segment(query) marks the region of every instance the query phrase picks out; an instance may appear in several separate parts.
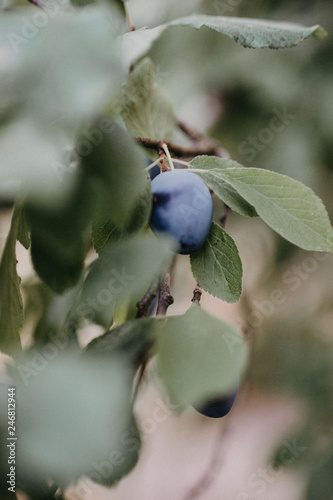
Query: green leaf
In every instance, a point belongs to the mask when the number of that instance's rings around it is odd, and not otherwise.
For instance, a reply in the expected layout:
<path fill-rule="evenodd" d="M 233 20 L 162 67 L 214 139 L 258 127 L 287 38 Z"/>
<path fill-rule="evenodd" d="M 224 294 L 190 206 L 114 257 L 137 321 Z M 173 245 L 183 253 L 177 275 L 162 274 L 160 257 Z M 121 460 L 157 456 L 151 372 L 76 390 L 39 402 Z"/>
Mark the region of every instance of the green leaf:
<path fill-rule="evenodd" d="M 17 240 L 25 247 L 23 248 L 29 249 L 31 244 L 30 237 L 30 232 L 27 223 L 26 216 L 24 208 L 23 208 L 20 216 L 17 233 Z"/>
<path fill-rule="evenodd" d="M 244 47 L 253 48 L 263 48 L 267 47 L 273 49 L 290 48 L 299 44 L 312 35 L 320 39 L 324 38 L 328 34 L 318 25 L 310 27 L 305 27 L 301 25 L 287 22 L 281 22 L 261 20 L 248 18 L 226 17 L 203 15 L 191 15 L 186 17 L 174 20 L 168 25 L 175 26 L 173 25 L 191 26 L 197 29 L 206 26 L 232 39 L 237 43 Z"/>
<path fill-rule="evenodd" d="M 318 39 L 322 39 L 326 37 L 327 33 L 321 26 L 317 25 L 310 27 L 305 27 L 301 25 L 285 22 L 279 22 L 254 19 L 200 15 L 190 15 L 150 29 L 143 29 L 125 34 L 122 39 L 123 60 L 128 68 L 137 60 L 148 52 L 155 42 L 162 34 L 165 30 L 171 26 L 190 26 L 197 29 L 205 26 L 217 31 L 221 34 L 225 35 L 232 39 L 237 43 L 245 47 L 254 48 L 262 48 L 267 47 L 275 49 L 294 47 L 310 36 Z"/>
<path fill-rule="evenodd" d="M 312 190 L 301 183 L 286 176 L 277 173 L 255 168 L 240 168 L 229 168 L 221 171 L 216 170 L 215 175 L 232 186 L 247 202 L 254 206 L 259 216 L 274 230 L 286 239 L 306 250 L 321 251 L 333 251 L 333 230 L 326 210 L 321 200 Z"/>
<path fill-rule="evenodd" d="M 77 283 L 83 270 L 85 257 L 89 246 L 89 236 L 86 231 L 95 205 L 94 191 L 90 187 L 89 178 L 79 171 L 75 184 L 68 197 L 64 200 L 60 201 L 55 206 L 47 207 L 41 205 L 32 200 L 28 199 L 25 208 L 31 231 L 31 255 L 34 268 L 44 283 L 57 293 L 62 293 Z"/>
<path fill-rule="evenodd" d="M 147 182 L 145 192 L 140 193 L 135 203 L 128 220 L 125 225 L 113 223 L 108 214 L 100 215 L 93 221 L 92 228 L 92 238 L 94 247 L 97 253 L 100 253 L 107 244 L 112 244 L 120 242 L 127 235 L 139 232 L 148 222 L 151 210 L 152 198 L 150 183 Z"/>
<path fill-rule="evenodd" d="M 21 280 L 17 273 L 16 266 L 16 243 L 19 224 L 21 213 L 21 207 L 17 206 L 14 210 L 11 226 L 6 242 L 2 256 L 0 266 L 0 350 L 5 353 L 12 356 L 16 354 L 21 350 L 20 333 L 24 321 L 22 297 L 21 298 L 20 284 Z"/>
<path fill-rule="evenodd" d="M 236 244 L 230 235 L 215 223 L 213 223 L 207 238 L 203 246 L 196 252 L 190 255 L 192 272 L 195 278 L 202 288 L 209 293 L 229 303 L 233 303 L 239 300 L 242 290 L 242 264 Z"/>
<path fill-rule="evenodd" d="M 170 102 L 155 80 L 154 69 L 153 62 L 148 58 L 143 59 L 145 60 L 140 61 L 130 74 L 124 87 L 121 102 L 121 115 L 128 129 L 132 132 L 134 136 L 146 138 L 154 140 L 163 140 L 172 139 L 176 123 L 175 115 Z"/>
<path fill-rule="evenodd" d="M 198 156 L 191 161 L 190 168 L 194 168 L 206 170 L 208 172 L 197 172 L 197 173 L 222 201 L 233 210 L 244 216 L 253 217 L 258 215 L 254 207 L 247 202 L 237 191 L 235 188 L 223 180 L 216 171 L 216 169 L 222 169 L 236 167 L 242 167 L 237 162 L 217 157 L 209 156 Z"/>
<path fill-rule="evenodd" d="M 103 216 L 107 214 L 113 224 L 120 225 L 121 229 L 129 224 L 136 204 L 139 198 L 145 198 L 147 193 L 147 186 L 145 170 L 146 160 L 141 149 L 120 125 L 114 122 L 110 122 L 109 127 L 102 132 L 93 124 L 84 135 L 79 137 L 78 144 L 82 144 L 87 137 L 91 138 L 90 148 L 87 155 L 82 149 L 80 157 L 82 167 L 85 175 L 89 177 L 92 186 L 97 194 L 97 214 Z"/>
<path fill-rule="evenodd" d="M 133 467 L 137 460 L 140 441 L 132 414 L 131 393 L 131 373 L 122 359 L 111 354 L 107 358 L 92 354 L 81 357 L 72 352 L 60 353 L 51 361 L 35 349 L 17 362 L 17 380 L 14 379 L 21 410 L 17 416 L 18 438 L 20 442 L 20 451 L 18 469 L 21 480 L 35 478 L 36 470 L 41 476 L 54 478 L 63 488 L 85 474 L 98 482 L 111 485 L 118 480 Z"/>
<path fill-rule="evenodd" d="M 149 318 L 132 320 L 110 330 L 103 335 L 96 338 L 90 342 L 86 348 L 86 352 L 108 357 L 112 354 L 118 354 L 127 358 L 133 367 L 135 372 L 146 357 L 152 346 L 155 339 L 153 331 L 154 320 Z"/>
<path fill-rule="evenodd" d="M 211 399 L 225 395 L 235 388 L 242 373 L 245 368 L 247 359 L 247 346 L 243 335 L 233 326 L 207 313 L 198 305 L 193 305 L 185 315 L 169 317 L 159 325 L 156 347 L 159 372 L 171 397 L 175 399 L 181 408 L 191 405 L 199 404 Z"/>
<path fill-rule="evenodd" d="M 80 301 L 74 312 L 77 317 L 85 317 L 108 328 L 111 326 L 115 304 L 119 302 L 129 300 L 133 303 L 138 302 L 145 295 L 153 280 L 161 275 L 169 262 L 171 256 L 170 247 L 159 239 L 149 235 L 141 235 L 133 237 L 128 237 L 118 244 L 106 248 L 101 255 L 92 265 L 84 284 Z"/>

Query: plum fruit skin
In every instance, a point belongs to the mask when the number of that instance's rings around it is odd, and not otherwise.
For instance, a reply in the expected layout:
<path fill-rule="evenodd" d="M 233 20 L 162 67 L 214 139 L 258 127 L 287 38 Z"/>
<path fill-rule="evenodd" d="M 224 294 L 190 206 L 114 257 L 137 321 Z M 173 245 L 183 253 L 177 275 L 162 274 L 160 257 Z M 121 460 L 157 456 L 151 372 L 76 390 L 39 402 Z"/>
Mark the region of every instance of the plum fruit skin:
<path fill-rule="evenodd" d="M 237 388 L 233 393 L 227 396 L 221 398 L 217 398 L 209 401 L 200 407 L 195 407 L 196 411 L 205 416 L 212 418 L 221 418 L 227 415 L 230 411 L 234 403 L 237 393 Z"/>
<path fill-rule="evenodd" d="M 173 237 L 177 246 L 176 251 L 181 254 L 187 254 L 195 252 L 202 246 L 206 239 L 211 226 L 213 214 L 213 204 L 209 189 L 198 175 L 194 173 L 184 169 L 170 171 L 164 172 L 153 179 L 151 183 L 151 187 L 153 195 L 153 206 L 149 224 L 154 233 L 159 234 L 166 234 Z"/>

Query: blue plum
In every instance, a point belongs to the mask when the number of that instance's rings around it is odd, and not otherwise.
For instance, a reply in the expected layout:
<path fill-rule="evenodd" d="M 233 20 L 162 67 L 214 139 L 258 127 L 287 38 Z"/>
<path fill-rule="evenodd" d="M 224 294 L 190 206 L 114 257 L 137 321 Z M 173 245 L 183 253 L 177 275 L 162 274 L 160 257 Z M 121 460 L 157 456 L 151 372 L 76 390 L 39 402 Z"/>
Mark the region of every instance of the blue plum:
<path fill-rule="evenodd" d="M 213 213 L 213 204 L 209 189 L 205 184 L 201 178 L 194 173 L 183 169 L 164 172 L 153 179 L 151 185 L 153 196 L 153 206 L 149 224 L 155 234 L 166 234 L 173 237 L 177 246 L 176 251 L 181 254 L 187 254 L 195 252 L 202 246 L 206 239 L 211 226 Z"/>
<path fill-rule="evenodd" d="M 214 399 L 207 402 L 203 405 L 199 407 L 195 407 L 196 410 L 203 415 L 212 418 L 220 418 L 226 416 L 230 411 L 234 403 L 237 393 L 237 388 L 234 392 L 229 395 L 219 398 Z"/>

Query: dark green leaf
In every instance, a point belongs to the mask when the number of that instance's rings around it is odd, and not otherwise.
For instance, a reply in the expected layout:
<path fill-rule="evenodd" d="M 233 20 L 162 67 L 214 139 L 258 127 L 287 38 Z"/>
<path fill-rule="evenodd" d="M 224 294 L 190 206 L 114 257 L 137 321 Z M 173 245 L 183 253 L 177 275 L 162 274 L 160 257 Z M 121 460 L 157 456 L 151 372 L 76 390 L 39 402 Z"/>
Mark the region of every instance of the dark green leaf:
<path fill-rule="evenodd" d="M 86 317 L 97 323 L 109 328 L 112 322 L 115 305 L 128 300 L 134 304 L 142 298 L 150 287 L 152 281 L 164 272 L 171 256 L 170 247 L 153 236 L 146 235 L 128 237 L 118 244 L 107 247 L 100 257 L 93 263 L 83 286 L 81 300 L 73 314 L 79 317 Z"/>
<path fill-rule="evenodd" d="M 147 188 L 146 176 L 144 170 L 146 162 L 143 152 L 134 142 L 120 125 L 109 120 L 103 132 L 93 125 L 86 134 L 78 139 L 78 145 L 83 144 L 87 137 L 92 137 L 88 154 L 84 154 L 85 150 L 81 147 L 81 163 L 84 172 L 91 180 L 97 193 L 97 215 L 107 215 L 114 225 L 126 226 L 133 215 L 135 205 L 140 197 L 145 197 Z"/>
<path fill-rule="evenodd" d="M 121 224 L 115 225 L 107 214 L 101 215 L 94 220 L 92 226 L 92 238 L 95 250 L 99 253 L 101 252 L 107 243 L 112 244 L 119 242 L 127 235 L 138 232 L 148 223 L 151 209 L 152 197 L 150 185 L 147 181 L 145 191 L 139 194 L 128 220 L 124 225 Z"/>
<path fill-rule="evenodd" d="M 175 399 L 181 408 L 206 401 L 215 397 L 223 396 L 235 387 L 245 367 L 247 358 L 247 347 L 243 335 L 233 326 L 207 313 L 198 305 L 193 305 L 185 315 L 169 317 L 159 324 L 156 348 L 158 355 L 158 365 L 160 374 L 171 397 Z"/>
<path fill-rule="evenodd" d="M 30 232 L 28 227 L 24 208 L 23 208 L 20 216 L 17 233 L 17 240 L 27 249 L 29 249 L 31 244 L 30 237 Z"/>
<path fill-rule="evenodd" d="M 235 188 L 226 182 L 217 174 L 215 169 L 222 169 L 236 167 L 242 167 L 236 162 L 218 157 L 208 156 L 198 156 L 192 160 L 190 164 L 192 168 L 207 170 L 207 172 L 199 172 L 197 173 L 222 201 L 233 210 L 244 216 L 253 217 L 258 215 L 254 207 L 247 202 L 237 191 Z"/>
<path fill-rule="evenodd" d="M 239 300 L 242 290 L 242 264 L 236 244 L 230 235 L 216 224 L 213 223 L 207 238 L 203 246 L 196 252 L 190 255 L 192 272 L 195 278 L 202 288 L 211 294 L 229 303 L 233 303 Z"/>
<path fill-rule="evenodd" d="M 17 273 L 16 266 L 16 243 L 19 223 L 22 209 L 17 206 L 14 210 L 10 231 L 8 235 L 2 256 L 0 266 L 0 350 L 5 353 L 13 356 L 21 350 L 20 333 L 24 322 L 23 306 L 20 288 L 20 284 L 21 280 Z"/>
<path fill-rule="evenodd" d="M 328 500 L 332 498 L 333 484 L 333 455 L 330 455 L 320 462 L 314 469 L 310 478 L 308 486 L 306 493 L 305 500 Z"/>
<path fill-rule="evenodd" d="M 129 75 L 123 90 L 123 94 L 121 102 L 121 114 L 124 121 L 129 130 L 137 137 L 141 137 L 156 140 L 163 140 L 172 139 L 176 123 L 176 118 L 170 102 L 156 81 L 154 73 L 153 62 L 148 58 L 145 59 L 139 63 Z"/>

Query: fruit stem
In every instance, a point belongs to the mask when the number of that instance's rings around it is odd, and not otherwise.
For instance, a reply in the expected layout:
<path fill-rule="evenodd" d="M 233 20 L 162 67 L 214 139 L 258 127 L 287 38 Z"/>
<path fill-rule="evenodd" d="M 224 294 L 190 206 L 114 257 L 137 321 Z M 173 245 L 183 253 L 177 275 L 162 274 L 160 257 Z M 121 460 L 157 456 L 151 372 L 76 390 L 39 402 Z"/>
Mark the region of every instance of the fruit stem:
<path fill-rule="evenodd" d="M 172 160 L 179 164 L 187 166 L 188 170 L 189 169 L 191 165 L 190 164 L 190 163 L 185 161 L 173 158 Z"/>
<path fill-rule="evenodd" d="M 167 145 L 166 143 L 163 143 L 161 146 L 165 153 L 167 157 L 169 165 L 171 171 L 175 170 L 173 162 Z"/>
<path fill-rule="evenodd" d="M 156 165 L 161 164 L 161 158 L 158 158 L 158 159 L 147 167 L 146 166 L 145 171 L 148 171 Z"/>

